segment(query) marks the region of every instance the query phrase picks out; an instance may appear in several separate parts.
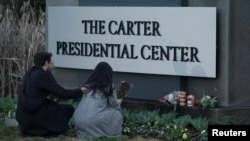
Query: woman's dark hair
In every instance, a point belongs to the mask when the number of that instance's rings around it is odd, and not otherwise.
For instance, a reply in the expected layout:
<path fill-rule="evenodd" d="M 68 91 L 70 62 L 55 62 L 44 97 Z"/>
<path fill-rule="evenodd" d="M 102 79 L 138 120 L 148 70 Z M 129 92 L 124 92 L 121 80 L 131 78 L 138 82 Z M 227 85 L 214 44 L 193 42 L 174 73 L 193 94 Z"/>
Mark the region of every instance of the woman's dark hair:
<path fill-rule="evenodd" d="M 100 90 L 107 99 L 108 100 L 108 104 L 109 106 L 109 101 L 108 97 L 112 95 L 113 93 L 114 86 L 113 83 L 113 70 L 111 66 L 107 63 L 105 62 L 101 62 L 97 64 L 94 71 L 90 76 L 85 83 L 85 87 L 86 85 L 88 86 L 93 90 L 93 94 L 97 91 L 95 90 Z"/>
<path fill-rule="evenodd" d="M 34 60 L 35 66 L 43 66 L 47 60 L 49 63 L 51 61 L 52 53 L 46 52 L 37 52 L 34 57 Z"/>

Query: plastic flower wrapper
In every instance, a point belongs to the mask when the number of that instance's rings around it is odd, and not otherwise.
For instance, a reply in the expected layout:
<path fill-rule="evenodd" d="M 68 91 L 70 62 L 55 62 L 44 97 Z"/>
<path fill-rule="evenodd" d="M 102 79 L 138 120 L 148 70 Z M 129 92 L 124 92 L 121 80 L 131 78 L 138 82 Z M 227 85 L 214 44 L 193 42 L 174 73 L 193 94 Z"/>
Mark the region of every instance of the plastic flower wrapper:
<path fill-rule="evenodd" d="M 129 81 L 121 81 L 118 86 L 118 93 L 117 98 L 120 99 L 125 97 L 130 89 L 133 87 L 133 83 L 132 85 Z"/>
<path fill-rule="evenodd" d="M 174 105 L 174 110 L 175 112 L 178 104 L 179 96 L 179 94 L 177 93 L 174 92 L 176 91 L 172 91 L 172 92 L 168 94 L 163 97 L 157 99 L 157 102 L 160 103 L 161 103 L 169 105 Z"/>
<path fill-rule="evenodd" d="M 168 94 L 163 97 L 163 98 L 167 100 L 167 102 L 171 103 L 169 104 L 174 104 L 178 103 L 179 95 L 174 92 L 172 92 Z"/>

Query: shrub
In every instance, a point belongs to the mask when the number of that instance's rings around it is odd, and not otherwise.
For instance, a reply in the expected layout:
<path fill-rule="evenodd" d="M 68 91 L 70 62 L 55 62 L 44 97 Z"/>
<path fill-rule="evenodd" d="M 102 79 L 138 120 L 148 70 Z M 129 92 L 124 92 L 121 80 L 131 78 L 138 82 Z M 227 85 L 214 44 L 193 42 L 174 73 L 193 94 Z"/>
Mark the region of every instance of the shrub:
<path fill-rule="evenodd" d="M 45 46 L 46 42 L 45 37 L 45 14 L 41 10 L 37 15 L 33 8 L 28 0 L 21 7 L 20 12 L 8 6 L 4 6 L 0 4 L 0 53 L 1 51 L 0 58 L 0 88 L 1 98 L 7 95 L 6 93 L 15 95 L 17 94 L 21 79 L 24 74 L 33 64 L 33 59 L 34 53 L 38 51 L 45 50 Z"/>

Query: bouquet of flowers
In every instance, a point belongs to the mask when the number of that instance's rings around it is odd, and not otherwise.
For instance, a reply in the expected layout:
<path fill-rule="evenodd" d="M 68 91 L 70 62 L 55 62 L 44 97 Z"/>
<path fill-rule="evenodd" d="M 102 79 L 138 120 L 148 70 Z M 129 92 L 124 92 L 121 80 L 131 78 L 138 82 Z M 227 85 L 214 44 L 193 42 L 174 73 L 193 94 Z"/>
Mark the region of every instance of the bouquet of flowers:
<path fill-rule="evenodd" d="M 175 112 L 179 101 L 179 93 L 175 92 L 177 91 L 173 91 L 163 97 L 157 99 L 158 104 L 159 103 L 162 103 L 168 105 L 174 105 L 174 110 Z"/>
<path fill-rule="evenodd" d="M 118 99 L 124 98 L 127 94 L 128 92 L 133 86 L 130 82 L 126 81 L 121 81 L 118 85 L 118 97 L 117 95 Z"/>
<path fill-rule="evenodd" d="M 207 95 L 203 95 L 203 97 L 202 98 L 197 100 L 197 104 L 201 106 L 203 109 L 204 110 L 210 107 L 215 107 L 215 106 L 217 102 L 217 98 L 215 97 L 214 97 Z"/>

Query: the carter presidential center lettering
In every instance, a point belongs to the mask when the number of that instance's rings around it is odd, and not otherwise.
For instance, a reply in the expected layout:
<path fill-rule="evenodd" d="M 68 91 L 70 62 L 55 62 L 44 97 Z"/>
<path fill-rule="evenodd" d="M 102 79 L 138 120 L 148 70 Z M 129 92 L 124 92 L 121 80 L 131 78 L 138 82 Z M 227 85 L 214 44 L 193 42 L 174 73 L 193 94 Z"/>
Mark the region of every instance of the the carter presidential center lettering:
<path fill-rule="evenodd" d="M 200 62 L 200 59 L 198 57 L 199 50 L 195 47 L 187 47 L 159 45 L 142 45 L 139 51 L 137 51 L 138 47 L 133 44 L 126 44 L 104 43 L 100 43 L 78 42 L 73 42 L 57 41 L 56 44 L 57 49 L 56 54 L 61 55 L 80 56 L 105 57 L 116 58 L 137 59 L 140 57 L 145 60 L 165 60 L 170 61 L 193 62 Z M 102 35 L 106 34 L 120 36 L 162 36 L 160 32 L 160 23 L 156 21 L 118 21 L 112 20 L 106 23 L 106 21 L 102 20 L 82 20 L 83 28 L 84 29 L 83 34 L 97 34 Z"/>

